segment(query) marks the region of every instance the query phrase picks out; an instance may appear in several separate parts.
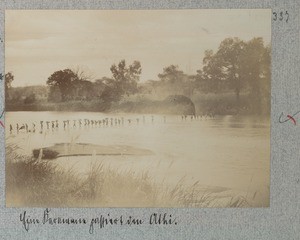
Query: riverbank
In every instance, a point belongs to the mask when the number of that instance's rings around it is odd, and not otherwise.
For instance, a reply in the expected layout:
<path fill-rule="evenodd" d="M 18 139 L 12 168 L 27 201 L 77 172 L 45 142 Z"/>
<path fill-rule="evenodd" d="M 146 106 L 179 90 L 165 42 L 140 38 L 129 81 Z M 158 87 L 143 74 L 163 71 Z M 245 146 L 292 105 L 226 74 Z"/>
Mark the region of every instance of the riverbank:
<path fill-rule="evenodd" d="M 128 97 L 118 102 L 105 102 L 100 100 L 80 101 L 56 102 L 58 103 L 48 102 L 44 100 L 29 104 L 18 102 L 10 102 L 6 103 L 6 111 L 53 111 L 76 112 L 80 111 L 89 112 L 104 112 L 108 113 L 112 112 L 127 113 L 154 114 L 198 115 L 205 115 L 209 114 L 220 115 L 257 115 L 257 113 L 249 99 L 248 93 L 241 93 L 239 103 L 237 104 L 235 95 L 231 93 L 223 93 L 215 94 L 209 93 L 207 94 L 195 94 L 190 97 L 188 97 L 181 95 L 173 95 L 163 98 L 157 96 L 147 95 L 139 95 L 139 94 Z M 264 101 L 261 106 L 260 115 L 266 116 L 270 114 L 270 102 Z"/>
<path fill-rule="evenodd" d="M 21 111 L 55 111 L 74 112 L 78 111 L 99 112 L 104 112 L 110 109 L 110 104 L 106 103 L 102 101 L 98 101 L 94 100 L 95 101 L 72 101 L 55 103 L 53 102 L 49 102 L 43 101 L 29 104 L 13 103 L 6 103 L 6 112 Z"/>
<path fill-rule="evenodd" d="M 101 112 L 115 112 L 153 114 L 166 114 L 189 115 L 195 115 L 195 107 L 192 101 L 188 98 L 182 95 L 171 95 L 166 98 L 162 100 L 153 100 L 145 98 L 139 99 L 139 101 L 133 101 L 129 99 L 123 101 L 110 103 L 98 100 L 88 101 L 72 101 L 55 103 L 47 102 L 42 102 L 29 104 L 17 103 L 6 103 L 6 111 L 60 111 L 71 112 L 78 111 Z"/>
<path fill-rule="evenodd" d="M 100 162 L 90 166 L 90 170 L 87 176 L 83 177 L 75 173 L 71 170 L 67 171 L 62 170 L 52 162 L 17 154 L 16 151 L 17 146 L 11 144 L 6 147 L 6 206 L 9 207 L 111 207 L 249 207 L 250 205 L 244 197 L 236 195 L 230 195 L 227 188 L 211 188 L 203 187 L 198 181 L 191 185 L 186 185 L 183 177 L 174 187 L 170 187 L 164 184 L 157 184 L 149 174 L 147 170 L 137 173 L 130 170 L 120 172 L 104 165 Z"/>

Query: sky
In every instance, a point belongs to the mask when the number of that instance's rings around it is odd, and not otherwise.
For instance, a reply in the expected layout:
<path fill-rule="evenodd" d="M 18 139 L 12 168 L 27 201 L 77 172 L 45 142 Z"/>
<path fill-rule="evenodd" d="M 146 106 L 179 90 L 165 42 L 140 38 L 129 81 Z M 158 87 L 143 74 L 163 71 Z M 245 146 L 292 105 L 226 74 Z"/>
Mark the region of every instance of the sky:
<path fill-rule="evenodd" d="M 267 9 L 237 10 L 204 10 L 5 10 L 5 71 L 14 73 L 15 78 L 12 86 L 45 85 L 48 78 L 53 72 L 69 68 L 73 69 L 79 67 L 97 79 L 104 77 L 111 77 L 110 67 L 113 63 L 117 63 L 124 58 L 129 66 L 135 59 L 141 62 L 142 70 L 140 81 L 153 80 L 158 79 L 157 75 L 162 72 L 163 68 L 172 64 L 178 65 L 180 69 L 189 74 L 195 74 L 197 70 L 201 68 L 205 50 L 210 49 L 216 51 L 221 41 L 228 37 L 238 37 L 246 42 L 254 37 L 262 37 L 267 45 L 271 40 L 271 10 Z"/>

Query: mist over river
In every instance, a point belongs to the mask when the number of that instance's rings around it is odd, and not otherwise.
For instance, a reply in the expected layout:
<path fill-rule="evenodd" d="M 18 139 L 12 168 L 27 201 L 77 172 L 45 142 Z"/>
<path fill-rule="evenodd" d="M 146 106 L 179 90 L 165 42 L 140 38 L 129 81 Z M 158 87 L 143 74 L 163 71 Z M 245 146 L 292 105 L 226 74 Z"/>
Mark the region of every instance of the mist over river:
<path fill-rule="evenodd" d="M 49 146 L 59 143 L 87 143 L 101 145 L 124 145 L 151 150 L 154 154 L 142 156 L 118 155 L 104 155 L 60 157 L 54 160 L 42 160 L 46 161 L 52 161 L 67 170 L 71 169 L 84 177 L 91 167 L 92 163 L 99 162 L 121 171 L 131 170 L 137 173 L 147 171 L 154 181 L 158 183 L 163 182 L 170 185 L 174 185 L 184 177 L 186 183 L 192 183 L 198 181 L 204 186 L 227 188 L 239 193 L 244 196 L 254 194 L 257 201 L 255 206 L 268 206 L 269 202 L 270 172 L 270 125 L 269 120 L 254 117 L 238 116 L 223 116 L 195 118 L 170 115 L 112 114 L 89 112 L 6 112 L 6 143 L 17 143 L 22 154 L 32 155 L 32 150 Z M 78 124 L 79 119 L 101 120 L 106 118 L 110 119 L 108 125 L 86 126 Z M 46 127 L 46 121 L 56 121 L 60 124 L 58 128 Z M 16 129 L 17 122 L 21 126 L 26 123 L 29 131 L 21 130 L 17 134 Z M 70 125 L 64 129 L 62 123 L 66 120 L 70 120 Z M 115 124 L 115 119 L 125 119 L 123 124 Z M 40 121 L 44 122 L 43 132 L 40 131 Z M 33 122 L 35 126 L 35 132 L 32 132 L 33 128 Z M 110 118 L 114 119 L 111 125 Z M 13 128 L 10 133 L 10 124 Z M 76 125 L 72 125 L 75 119 Z"/>

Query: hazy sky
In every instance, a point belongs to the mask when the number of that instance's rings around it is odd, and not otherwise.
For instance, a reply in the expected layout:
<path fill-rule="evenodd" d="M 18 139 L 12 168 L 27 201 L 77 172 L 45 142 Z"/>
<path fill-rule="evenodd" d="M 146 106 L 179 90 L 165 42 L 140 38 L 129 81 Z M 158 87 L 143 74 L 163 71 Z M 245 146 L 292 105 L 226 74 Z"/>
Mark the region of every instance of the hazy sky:
<path fill-rule="evenodd" d="M 121 10 L 117 11 L 109 10 L 97 10 L 93 11 L 79 10 L 5 10 L 5 72 L 12 71 L 15 76 L 14 86 L 21 86 L 45 84 L 49 76 L 55 71 L 79 66 L 91 72 L 96 79 L 104 76 L 111 77 L 110 67 L 113 63 L 117 63 L 124 58 L 129 65 L 134 60 L 140 60 L 142 67 L 141 81 L 157 78 L 158 73 L 162 72 L 163 68 L 171 64 L 179 65 L 180 69 L 188 73 L 194 73 L 201 67 L 205 49 L 217 49 L 221 41 L 227 37 L 238 37 L 244 40 L 249 40 L 254 37 L 263 37 L 267 44 L 271 39 L 271 10 L 257 10 L 130 10 Z"/>

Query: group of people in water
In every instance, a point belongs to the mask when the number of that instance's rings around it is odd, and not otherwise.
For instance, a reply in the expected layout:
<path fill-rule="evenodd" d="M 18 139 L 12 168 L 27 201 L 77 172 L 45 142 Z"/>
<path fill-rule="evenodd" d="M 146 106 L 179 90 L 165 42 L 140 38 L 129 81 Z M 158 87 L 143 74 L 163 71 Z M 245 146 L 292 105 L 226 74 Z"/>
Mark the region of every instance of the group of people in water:
<path fill-rule="evenodd" d="M 192 115 L 184 115 L 181 116 L 182 120 L 187 120 L 189 116 L 190 116 L 190 120 L 196 119 L 195 120 L 201 119 L 199 120 L 206 119 L 204 120 L 209 119 L 213 119 L 215 118 L 215 114 L 211 113 L 207 113 L 209 114 Z"/>
<path fill-rule="evenodd" d="M 60 120 L 44 121 L 40 121 L 39 124 L 37 122 L 31 123 L 29 126 L 27 123 L 21 124 L 17 123 L 14 127 L 11 123 L 9 126 L 10 133 L 17 132 L 15 133 L 24 132 L 35 132 L 38 130 L 41 134 L 45 130 L 53 130 L 62 128 L 64 130 L 72 128 L 92 127 L 109 126 L 120 126 L 126 124 L 126 123 L 131 124 L 135 123 L 139 124 L 140 121 L 146 122 L 146 118 L 144 115 L 141 120 L 138 118 L 130 118 L 126 119 L 123 117 L 116 117 L 118 118 L 108 117 L 100 120 L 88 119 L 80 119 L 66 120 L 58 121 Z M 154 116 L 151 116 L 151 122 L 154 123 Z M 164 122 L 166 122 L 166 118 L 164 115 Z"/>
<path fill-rule="evenodd" d="M 10 123 L 9 128 L 11 135 L 14 131 L 15 133 L 24 132 L 28 133 L 30 132 L 34 133 L 38 130 L 41 134 L 45 130 L 56 130 L 62 128 L 65 130 L 67 129 L 74 128 L 72 129 L 86 127 L 84 128 L 95 127 L 99 127 L 122 126 L 126 124 L 130 125 L 135 123 L 138 124 L 141 122 L 146 123 L 146 115 L 141 118 L 138 117 L 134 118 L 114 117 L 107 117 L 100 120 L 88 119 L 81 119 L 65 120 L 61 121 L 57 120 L 47 121 L 40 121 L 39 124 L 36 122 L 34 122 L 29 125 L 26 123 L 20 124 L 18 123 L 14 126 Z M 207 118 L 207 117 L 211 118 L 215 117 L 212 115 L 182 115 L 181 117 L 182 121 L 201 119 Z M 154 116 L 150 116 L 150 122 L 153 123 L 157 120 Z M 164 115 L 161 122 L 166 123 L 167 119 Z"/>

